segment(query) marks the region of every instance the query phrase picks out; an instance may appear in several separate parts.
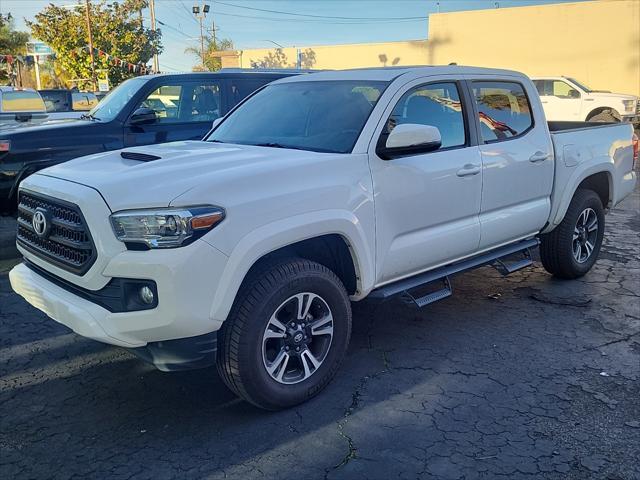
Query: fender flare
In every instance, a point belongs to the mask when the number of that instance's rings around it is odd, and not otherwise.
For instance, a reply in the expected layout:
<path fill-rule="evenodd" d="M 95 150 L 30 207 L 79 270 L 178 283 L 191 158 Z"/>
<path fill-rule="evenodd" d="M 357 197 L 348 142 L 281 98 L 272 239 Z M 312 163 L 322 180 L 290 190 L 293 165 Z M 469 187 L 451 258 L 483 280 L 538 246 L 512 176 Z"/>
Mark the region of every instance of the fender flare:
<path fill-rule="evenodd" d="M 619 121 L 623 120 L 620 114 L 615 108 L 603 105 L 603 106 L 598 107 L 594 108 L 586 115 L 585 120 L 586 121 L 593 116 L 598 114 L 604 111 L 610 111 L 615 118 Z"/>
<path fill-rule="evenodd" d="M 239 240 L 231 253 L 224 269 L 220 276 L 219 284 L 223 288 L 218 288 L 213 297 L 210 316 L 214 322 L 223 322 L 227 318 L 240 287 L 251 267 L 267 254 L 300 241 L 324 235 L 333 234 L 339 235 L 346 241 L 353 259 L 357 280 L 357 293 L 351 297 L 357 299 L 363 298 L 373 288 L 375 272 L 373 243 L 369 241 L 361 223 L 353 213 L 345 210 L 322 210 L 274 221 L 253 230 Z"/>
<path fill-rule="evenodd" d="M 615 186 L 613 181 L 614 175 L 614 166 L 610 163 L 603 164 L 599 163 L 583 169 L 577 170 L 574 173 L 569 179 L 567 183 L 567 187 L 561 192 L 561 197 L 556 200 L 557 206 L 555 212 L 552 212 L 549 223 L 542 233 L 546 233 L 554 229 L 564 218 L 575 193 L 582 182 L 589 177 L 601 173 L 606 173 L 608 178 L 609 186 L 609 197 L 610 203 L 615 197 Z M 607 209 L 607 204 L 603 206 Z"/>

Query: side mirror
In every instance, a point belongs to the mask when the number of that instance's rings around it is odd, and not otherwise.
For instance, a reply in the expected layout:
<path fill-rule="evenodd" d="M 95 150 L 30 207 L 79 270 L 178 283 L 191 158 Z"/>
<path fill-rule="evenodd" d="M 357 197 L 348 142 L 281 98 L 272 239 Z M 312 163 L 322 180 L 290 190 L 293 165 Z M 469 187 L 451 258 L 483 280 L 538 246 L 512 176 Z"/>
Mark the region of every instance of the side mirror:
<path fill-rule="evenodd" d="M 570 89 L 568 92 L 568 97 L 573 99 L 580 98 L 580 94 L 577 90 L 573 89 Z"/>
<path fill-rule="evenodd" d="M 439 129 L 434 126 L 418 124 L 399 124 L 388 134 L 381 137 L 384 142 L 382 146 L 379 141 L 377 152 L 382 159 L 388 160 L 398 156 L 425 153 L 439 149 L 442 143 Z"/>
<path fill-rule="evenodd" d="M 137 125 L 150 124 L 155 123 L 157 119 L 156 112 L 152 109 L 144 107 L 140 107 L 130 116 L 129 123 L 132 125 Z"/>
<path fill-rule="evenodd" d="M 221 122 L 222 121 L 222 117 L 218 117 L 220 118 L 216 118 L 212 123 L 212 127 L 211 128 L 212 130 L 216 128 Z"/>

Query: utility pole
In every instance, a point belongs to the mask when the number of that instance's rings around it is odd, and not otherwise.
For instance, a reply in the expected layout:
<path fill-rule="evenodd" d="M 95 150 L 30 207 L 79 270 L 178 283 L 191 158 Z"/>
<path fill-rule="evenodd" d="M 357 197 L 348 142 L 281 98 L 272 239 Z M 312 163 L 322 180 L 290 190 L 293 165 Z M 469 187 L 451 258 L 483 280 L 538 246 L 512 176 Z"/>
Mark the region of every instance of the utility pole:
<path fill-rule="evenodd" d="M 192 9 L 193 13 L 199 21 L 200 29 L 200 36 L 201 56 L 201 60 L 204 69 L 205 63 L 204 36 L 204 32 L 203 23 L 207 13 L 210 11 L 210 6 L 207 4 L 203 4 L 201 8 L 200 5 L 194 5 Z"/>
<path fill-rule="evenodd" d="M 89 46 L 91 65 L 91 77 L 93 89 L 95 91 L 97 91 L 97 85 L 95 71 L 95 62 L 93 46 L 93 42 L 91 25 L 90 14 L 90 5 L 89 0 L 85 0 L 85 7 L 86 19 L 88 34 Z"/>
<path fill-rule="evenodd" d="M 41 87 L 41 82 L 39 64 L 39 56 L 34 54 L 34 62 L 36 77 L 36 82 L 37 90 L 39 90 L 43 87 Z"/>
<path fill-rule="evenodd" d="M 156 30 L 155 6 L 155 0 L 149 0 L 149 4 L 151 20 L 151 28 L 154 33 Z M 159 64 L 157 52 L 154 51 L 153 58 L 153 69 L 155 73 L 159 73 Z"/>

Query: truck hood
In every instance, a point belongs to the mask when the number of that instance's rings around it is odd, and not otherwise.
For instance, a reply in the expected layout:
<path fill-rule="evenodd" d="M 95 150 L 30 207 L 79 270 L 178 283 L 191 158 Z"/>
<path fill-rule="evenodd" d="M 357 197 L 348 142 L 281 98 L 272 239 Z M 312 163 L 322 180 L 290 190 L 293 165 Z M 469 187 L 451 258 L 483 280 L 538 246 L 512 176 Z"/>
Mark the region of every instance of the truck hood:
<path fill-rule="evenodd" d="M 601 100 L 604 99 L 609 99 L 613 101 L 631 100 L 633 99 L 637 100 L 638 98 L 637 96 L 629 94 L 623 94 L 607 92 L 593 91 L 587 95 L 592 98 L 597 98 Z"/>
<path fill-rule="evenodd" d="M 15 120 L 7 118 L 0 118 L 0 133 L 5 133 L 29 131 L 35 131 L 43 129 L 51 129 L 66 128 L 70 126 L 85 126 L 90 122 L 86 120 L 81 120 L 77 118 L 53 118 L 47 115 L 47 117 L 38 118 L 34 118 L 24 122 L 15 121 Z"/>
<path fill-rule="evenodd" d="M 144 147 L 137 147 L 89 155 L 42 170 L 36 174 L 67 180 L 93 188 L 100 192 L 112 211 L 127 209 L 169 206 L 173 200 L 189 190 L 199 185 L 215 186 L 221 182 L 227 183 L 239 178 L 245 178 L 249 175 L 258 176 L 274 169 L 286 169 L 290 166 L 331 154 L 245 145 L 215 143 L 200 141 L 181 141 Z M 123 158 L 122 153 L 126 156 L 141 155 L 150 157 L 145 161 Z"/>

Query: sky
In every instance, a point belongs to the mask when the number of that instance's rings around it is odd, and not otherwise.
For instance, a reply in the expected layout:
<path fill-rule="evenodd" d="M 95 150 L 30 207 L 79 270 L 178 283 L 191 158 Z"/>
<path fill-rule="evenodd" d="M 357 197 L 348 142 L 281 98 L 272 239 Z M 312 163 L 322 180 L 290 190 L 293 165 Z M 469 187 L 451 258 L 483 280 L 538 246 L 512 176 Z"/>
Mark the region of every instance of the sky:
<path fill-rule="evenodd" d="M 193 5 L 206 3 L 210 5 L 210 11 L 205 20 L 205 27 L 210 30 L 214 23 L 218 37 L 231 39 L 237 49 L 262 48 L 277 48 L 276 44 L 287 47 L 347 43 L 365 43 L 423 39 L 428 38 L 428 15 L 432 13 L 532 5 L 558 3 L 568 0 L 322 0 L 156 0 L 156 18 L 163 35 L 164 52 L 160 56 L 160 66 L 162 71 L 189 71 L 198 61 L 196 56 L 184 53 L 187 47 L 199 47 L 199 23 L 191 12 Z M 28 30 L 23 20 L 30 20 L 50 3 L 57 5 L 75 5 L 78 0 L 0 0 L 0 13 L 14 15 L 17 29 Z M 146 25 L 150 25 L 149 13 L 147 9 L 143 13 Z"/>

